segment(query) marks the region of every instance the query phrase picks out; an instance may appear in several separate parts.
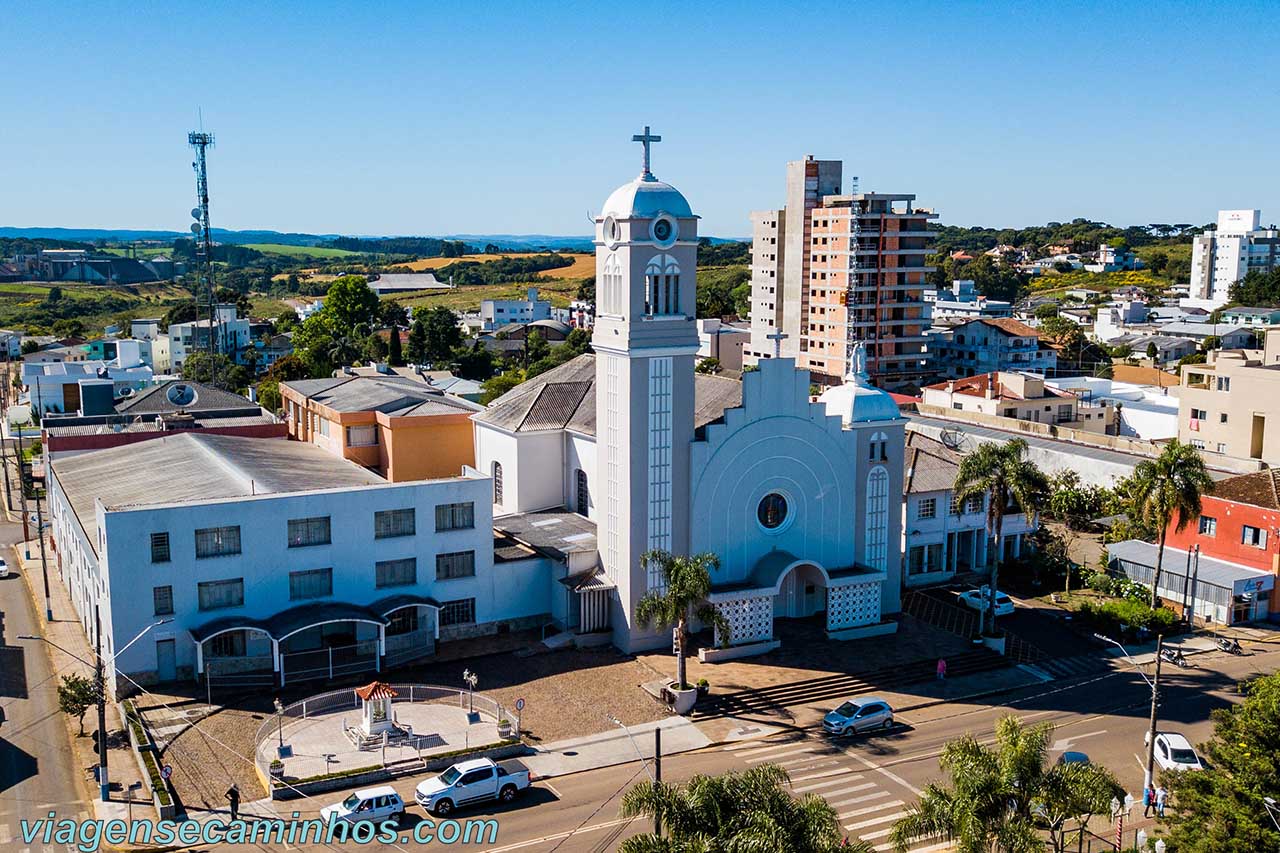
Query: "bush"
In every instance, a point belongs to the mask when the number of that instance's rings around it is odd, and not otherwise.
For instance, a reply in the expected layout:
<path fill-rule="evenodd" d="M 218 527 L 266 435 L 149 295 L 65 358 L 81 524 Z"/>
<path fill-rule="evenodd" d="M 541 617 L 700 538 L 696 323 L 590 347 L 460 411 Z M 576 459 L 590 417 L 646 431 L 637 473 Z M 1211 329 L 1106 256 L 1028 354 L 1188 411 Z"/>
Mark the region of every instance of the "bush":
<path fill-rule="evenodd" d="M 1079 616 L 1089 622 L 1102 633 L 1123 633 L 1131 635 L 1141 632 L 1158 633 L 1169 633 L 1177 621 L 1176 613 L 1166 608 L 1152 608 L 1144 602 L 1130 598 L 1123 598 L 1102 603 L 1084 602 L 1078 612 Z"/>
<path fill-rule="evenodd" d="M 1085 583 L 1088 587 L 1104 594 L 1141 602 L 1149 600 L 1150 590 L 1145 585 L 1121 576 L 1114 576 L 1104 571 L 1095 571 L 1086 576 Z"/>

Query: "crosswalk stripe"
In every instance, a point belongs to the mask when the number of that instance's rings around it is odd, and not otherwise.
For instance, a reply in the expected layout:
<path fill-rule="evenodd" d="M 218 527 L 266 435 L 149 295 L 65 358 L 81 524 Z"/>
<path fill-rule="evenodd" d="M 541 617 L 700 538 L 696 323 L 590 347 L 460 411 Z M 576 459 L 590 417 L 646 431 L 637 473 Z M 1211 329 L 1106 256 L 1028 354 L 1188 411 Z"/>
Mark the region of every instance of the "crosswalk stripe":
<path fill-rule="evenodd" d="M 795 741 L 788 741 L 786 742 L 770 744 L 762 747 L 757 744 L 753 745 L 753 748 L 736 753 L 738 757 L 742 757 L 780 750 L 792 748 L 797 745 Z"/>
<path fill-rule="evenodd" d="M 852 824 L 846 825 L 846 828 L 850 830 L 858 830 L 865 827 L 887 822 L 887 821 L 896 820 L 906 815 L 907 811 L 903 810 L 890 814 L 878 816 Z"/>
<path fill-rule="evenodd" d="M 953 842 L 942 842 L 930 845 L 926 847 L 914 848 L 911 853 L 941 853 L 941 851 L 949 851 L 954 849 Z M 882 843 L 871 848 L 878 853 L 882 853 L 893 849 L 892 843 Z"/>
<path fill-rule="evenodd" d="M 868 841 L 887 836 L 893 831 L 891 827 L 871 833 L 859 834 L 860 838 L 865 841 Z"/>
<path fill-rule="evenodd" d="M 828 800 L 829 804 L 836 805 L 831 798 L 875 787 L 875 783 L 868 782 L 854 786 L 826 792 L 821 795 Z"/>
<path fill-rule="evenodd" d="M 808 752 L 809 747 L 805 746 L 796 747 L 788 751 L 779 752 L 771 755 L 757 755 L 744 759 L 746 763 L 751 764 L 769 762 L 774 761 L 785 756 Z"/>
<path fill-rule="evenodd" d="M 722 751 L 735 752 L 739 750 L 759 748 L 762 744 L 766 744 L 770 742 L 756 739 L 747 739 L 739 741 L 733 742 L 726 744 L 721 747 Z"/>
<path fill-rule="evenodd" d="M 835 779 L 799 786 L 793 786 L 793 791 L 799 793 L 814 790 L 821 788 L 844 784 L 848 781 L 864 778 L 862 773 L 848 775 Z"/>
<path fill-rule="evenodd" d="M 842 766 L 838 766 L 833 768 L 800 776 L 792 776 L 791 781 L 792 785 L 809 780 L 828 777 L 841 774 L 847 772 L 847 768 Z M 826 766 L 826 764 L 839 764 L 833 760 L 832 762 L 825 762 L 821 765 L 814 765 L 815 768 L 821 766 Z"/>
<path fill-rule="evenodd" d="M 842 801 L 834 802 L 829 801 L 829 804 L 834 807 L 839 807 L 857 804 L 884 797 L 891 796 L 888 791 L 880 790 L 873 793 Z M 858 811 L 842 812 L 837 816 L 841 819 L 863 813 Z M 891 807 L 892 804 L 879 804 L 874 808 L 884 808 Z"/>
<path fill-rule="evenodd" d="M 869 814 L 886 809 L 899 807 L 905 804 L 900 800 L 894 800 L 865 807 L 848 812 L 844 812 L 839 815 L 841 820 L 862 815 Z"/>

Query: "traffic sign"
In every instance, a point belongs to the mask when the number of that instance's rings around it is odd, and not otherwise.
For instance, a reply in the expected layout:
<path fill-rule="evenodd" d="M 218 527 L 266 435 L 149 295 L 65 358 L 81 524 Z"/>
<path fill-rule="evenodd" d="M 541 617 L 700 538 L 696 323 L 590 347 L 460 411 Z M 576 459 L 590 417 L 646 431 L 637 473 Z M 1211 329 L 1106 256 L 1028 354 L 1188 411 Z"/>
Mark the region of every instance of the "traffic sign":
<path fill-rule="evenodd" d="M 162 767 L 161 772 L 162 778 L 166 781 L 170 779 L 172 772 L 172 765 L 166 764 Z"/>
<path fill-rule="evenodd" d="M 518 698 L 515 703 L 515 708 L 518 712 L 523 710 L 525 706 L 525 700 L 522 698 Z"/>

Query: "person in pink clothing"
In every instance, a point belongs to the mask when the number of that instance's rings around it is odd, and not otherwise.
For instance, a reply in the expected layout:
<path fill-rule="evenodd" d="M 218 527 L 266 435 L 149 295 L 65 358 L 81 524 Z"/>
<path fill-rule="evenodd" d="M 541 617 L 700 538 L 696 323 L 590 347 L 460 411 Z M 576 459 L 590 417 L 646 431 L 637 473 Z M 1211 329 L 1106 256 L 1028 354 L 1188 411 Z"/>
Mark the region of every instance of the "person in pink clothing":
<path fill-rule="evenodd" d="M 939 657 L 936 670 L 936 676 L 938 680 L 944 680 L 946 676 L 947 665 L 945 659 Z"/>

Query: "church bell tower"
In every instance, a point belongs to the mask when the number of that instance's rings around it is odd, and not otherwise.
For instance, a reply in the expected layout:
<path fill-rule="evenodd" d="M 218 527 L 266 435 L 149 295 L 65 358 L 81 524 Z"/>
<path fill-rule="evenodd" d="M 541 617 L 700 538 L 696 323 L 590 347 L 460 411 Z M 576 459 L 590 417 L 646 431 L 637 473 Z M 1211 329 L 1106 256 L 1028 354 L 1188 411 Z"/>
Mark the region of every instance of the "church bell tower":
<path fill-rule="evenodd" d="M 681 192 L 655 177 L 650 168 L 651 145 L 662 140 L 648 129 L 632 138 L 643 146 L 643 168 L 639 177 L 613 191 L 596 220 L 596 322 L 592 339 L 596 365 L 597 481 L 603 486 L 597 524 L 598 549 L 604 570 L 617 589 L 611 613 L 614 644 L 626 652 L 670 644 L 666 631 L 641 629 L 635 622 L 635 605 L 649 590 L 662 588 L 662 574 L 642 564 L 641 554 L 656 549 L 687 555 L 690 541 L 690 444 L 693 438 L 694 360 L 699 344 L 695 320 L 697 219 Z"/>

